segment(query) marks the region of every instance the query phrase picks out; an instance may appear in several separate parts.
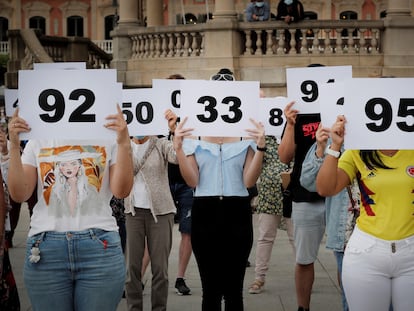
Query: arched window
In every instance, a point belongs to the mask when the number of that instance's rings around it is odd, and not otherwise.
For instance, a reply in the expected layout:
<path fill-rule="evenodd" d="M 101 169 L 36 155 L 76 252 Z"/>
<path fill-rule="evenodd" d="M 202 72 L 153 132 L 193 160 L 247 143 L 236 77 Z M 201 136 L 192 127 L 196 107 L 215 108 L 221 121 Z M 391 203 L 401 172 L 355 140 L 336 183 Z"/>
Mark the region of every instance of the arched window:
<path fill-rule="evenodd" d="M 358 14 L 356 12 L 352 11 L 345 11 L 340 13 L 340 19 L 343 20 L 354 20 L 358 19 Z"/>
<path fill-rule="evenodd" d="M 105 40 L 111 40 L 110 32 L 114 29 L 117 23 L 118 17 L 117 15 L 109 15 L 105 17 Z"/>
<path fill-rule="evenodd" d="M 358 19 L 358 15 L 356 12 L 352 11 L 344 11 L 340 13 L 340 20 L 356 20 Z M 349 30 L 346 29 L 342 30 L 341 34 L 343 37 L 347 37 L 348 35 L 348 31 Z M 355 38 L 356 37 L 358 33 L 357 29 L 355 29 L 352 34 Z"/>
<path fill-rule="evenodd" d="M 194 14 L 190 13 L 186 13 L 184 16 L 185 20 L 185 24 L 196 24 L 197 22 L 197 18 Z M 177 14 L 176 16 L 176 20 L 177 24 L 184 24 L 183 19 L 181 14 Z"/>
<path fill-rule="evenodd" d="M 8 41 L 7 33 L 8 29 L 8 19 L 3 17 L 0 17 L 0 41 Z"/>
<path fill-rule="evenodd" d="M 42 34 L 46 34 L 46 20 L 44 17 L 38 16 L 34 16 L 29 19 L 29 28 L 36 29 L 40 29 L 42 33 Z"/>
<path fill-rule="evenodd" d="M 310 11 L 305 11 L 304 14 L 304 19 L 307 20 L 317 20 L 318 16 L 316 12 Z"/>
<path fill-rule="evenodd" d="M 197 24 L 197 18 L 194 14 L 190 13 L 186 13 L 188 14 L 185 14 L 185 18 L 186 24 Z"/>
<path fill-rule="evenodd" d="M 71 16 L 67 18 L 67 36 L 76 36 L 83 37 L 84 35 L 83 18 L 80 16 Z"/>

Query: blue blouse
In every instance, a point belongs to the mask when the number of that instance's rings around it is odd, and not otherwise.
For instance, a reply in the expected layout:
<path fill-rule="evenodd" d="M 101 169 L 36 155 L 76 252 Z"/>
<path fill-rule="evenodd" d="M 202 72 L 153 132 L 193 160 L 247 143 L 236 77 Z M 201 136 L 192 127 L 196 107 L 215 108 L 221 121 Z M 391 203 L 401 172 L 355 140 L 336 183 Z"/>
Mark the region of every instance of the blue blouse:
<path fill-rule="evenodd" d="M 256 144 L 254 140 L 243 140 L 231 143 L 225 143 L 221 145 L 200 140 L 190 139 L 185 139 L 183 145 L 183 150 L 186 155 L 194 154 L 199 170 L 199 181 L 194 194 L 195 197 L 208 196 L 248 196 L 248 192 L 243 181 L 243 170 L 248 149 L 250 147 L 256 151 Z"/>

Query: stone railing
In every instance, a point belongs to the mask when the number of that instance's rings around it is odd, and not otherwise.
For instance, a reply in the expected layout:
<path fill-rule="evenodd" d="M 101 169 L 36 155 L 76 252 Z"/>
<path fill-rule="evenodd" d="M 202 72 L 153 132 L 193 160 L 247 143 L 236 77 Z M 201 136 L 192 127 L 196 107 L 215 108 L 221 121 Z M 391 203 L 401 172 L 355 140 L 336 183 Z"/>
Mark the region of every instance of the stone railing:
<path fill-rule="evenodd" d="M 94 40 L 93 43 L 95 44 L 102 50 L 106 53 L 108 54 L 112 54 L 113 52 L 113 44 L 112 40 Z M 8 41 L 0 41 L 0 54 L 9 54 L 9 46 Z"/>
<path fill-rule="evenodd" d="M 93 40 L 94 45 L 95 44 L 102 50 L 108 54 L 112 54 L 113 52 L 113 44 L 112 40 Z"/>
<path fill-rule="evenodd" d="M 196 25 L 170 26 L 160 27 L 138 28 L 130 33 L 130 37 L 132 44 L 131 59 L 141 58 L 151 58 L 174 57 L 185 57 L 202 56 L 204 48 L 203 43 L 204 26 L 201 24 Z"/>
<path fill-rule="evenodd" d="M 41 33 L 32 29 L 23 29 L 19 30 L 8 30 L 10 48 L 9 55 L 9 60 L 7 65 L 6 84 L 7 88 L 17 88 L 18 79 L 17 75 L 19 70 L 33 68 L 33 63 L 54 62 L 86 62 L 87 68 L 109 68 L 112 56 L 103 51 L 88 38 L 74 37 L 57 37 L 40 35 Z"/>
<path fill-rule="evenodd" d="M 347 53 L 376 54 L 381 53 L 381 40 L 385 22 L 380 21 L 303 21 L 299 23 L 288 25 L 280 21 L 258 22 L 260 23 L 239 22 L 237 30 L 240 35 L 242 44 L 241 49 L 241 55 L 259 55 L 312 54 L 342 54 Z M 200 25 L 187 25 L 181 26 L 138 28 L 129 32 L 132 43 L 131 59 L 148 58 L 181 57 L 200 57 L 204 55 L 204 51 L 209 48 L 205 43 L 205 33 L 210 30 L 206 26 Z M 287 42 L 287 37 L 290 33 L 290 42 Z M 295 47 L 290 50 L 289 46 Z"/>
<path fill-rule="evenodd" d="M 0 54 L 8 54 L 9 52 L 9 46 L 8 41 L 0 41 Z"/>
<path fill-rule="evenodd" d="M 282 22 L 250 23 L 240 23 L 240 30 L 244 38 L 243 55 L 252 55 L 317 54 L 353 54 L 357 53 L 364 54 L 376 54 L 381 53 L 381 43 L 382 33 L 384 29 L 384 22 L 380 20 L 378 21 L 304 21 L 297 24 L 293 24 L 287 25 Z"/>

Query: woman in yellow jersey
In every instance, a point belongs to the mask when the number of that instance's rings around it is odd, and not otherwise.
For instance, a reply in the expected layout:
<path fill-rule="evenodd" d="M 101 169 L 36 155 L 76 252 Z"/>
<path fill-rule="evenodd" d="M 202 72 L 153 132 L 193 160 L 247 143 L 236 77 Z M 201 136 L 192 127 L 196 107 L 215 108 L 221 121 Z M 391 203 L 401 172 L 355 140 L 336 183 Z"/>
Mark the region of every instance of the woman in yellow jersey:
<path fill-rule="evenodd" d="M 339 116 L 330 131 L 332 143 L 328 148 L 326 157 L 317 177 L 317 190 L 321 196 L 330 196 L 335 194 L 351 183 L 352 179 L 357 178 L 361 194 L 360 216 L 357 220 L 357 224 L 345 251 L 342 274 L 343 284 L 350 310 L 362 311 L 388 311 L 391 300 L 395 311 L 403 311 L 414 310 L 414 150 L 346 150 L 339 160 L 339 151 L 343 143 L 345 128 L 345 117 Z"/>

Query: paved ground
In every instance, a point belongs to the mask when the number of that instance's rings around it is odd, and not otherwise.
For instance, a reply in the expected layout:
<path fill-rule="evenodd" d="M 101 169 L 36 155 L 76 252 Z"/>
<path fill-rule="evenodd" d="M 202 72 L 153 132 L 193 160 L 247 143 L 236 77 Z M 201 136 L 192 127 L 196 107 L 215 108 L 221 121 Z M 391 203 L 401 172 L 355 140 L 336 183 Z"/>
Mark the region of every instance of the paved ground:
<path fill-rule="evenodd" d="M 245 310 L 264 311 L 297 311 L 294 283 L 294 258 L 285 231 L 279 231 L 274 247 L 264 292 L 258 295 L 250 295 L 247 290 L 249 285 L 254 280 L 254 263 L 255 245 L 254 243 L 250 259 L 253 267 L 247 268 L 245 283 Z M 341 311 L 340 293 L 336 281 L 336 263 L 331 251 L 326 250 L 323 243 L 320 249 L 319 258 L 315 265 L 316 276 L 312 296 L 311 309 L 321 311 Z M 193 256 L 190 262 L 186 276 L 187 284 L 192 290 L 192 296 L 179 296 L 175 293 L 174 288 L 177 266 L 179 236 L 177 224 L 174 229 L 174 238 L 173 247 L 170 258 L 170 293 L 168 303 L 168 311 L 196 311 L 201 310 L 201 286 L 196 265 Z M 22 270 L 25 242 L 29 221 L 29 214 L 26 206 L 22 206 L 20 219 L 14 239 L 14 248 L 10 249 L 11 260 L 19 291 L 22 311 L 29 311 L 31 308 L 22 279 Z M 145 311 L 150 311 L 150 272 L 148 270 L 145 278 L 146 284 L 144 295 Z M 124 298 L 116 311 L 127 311 Z"/>

